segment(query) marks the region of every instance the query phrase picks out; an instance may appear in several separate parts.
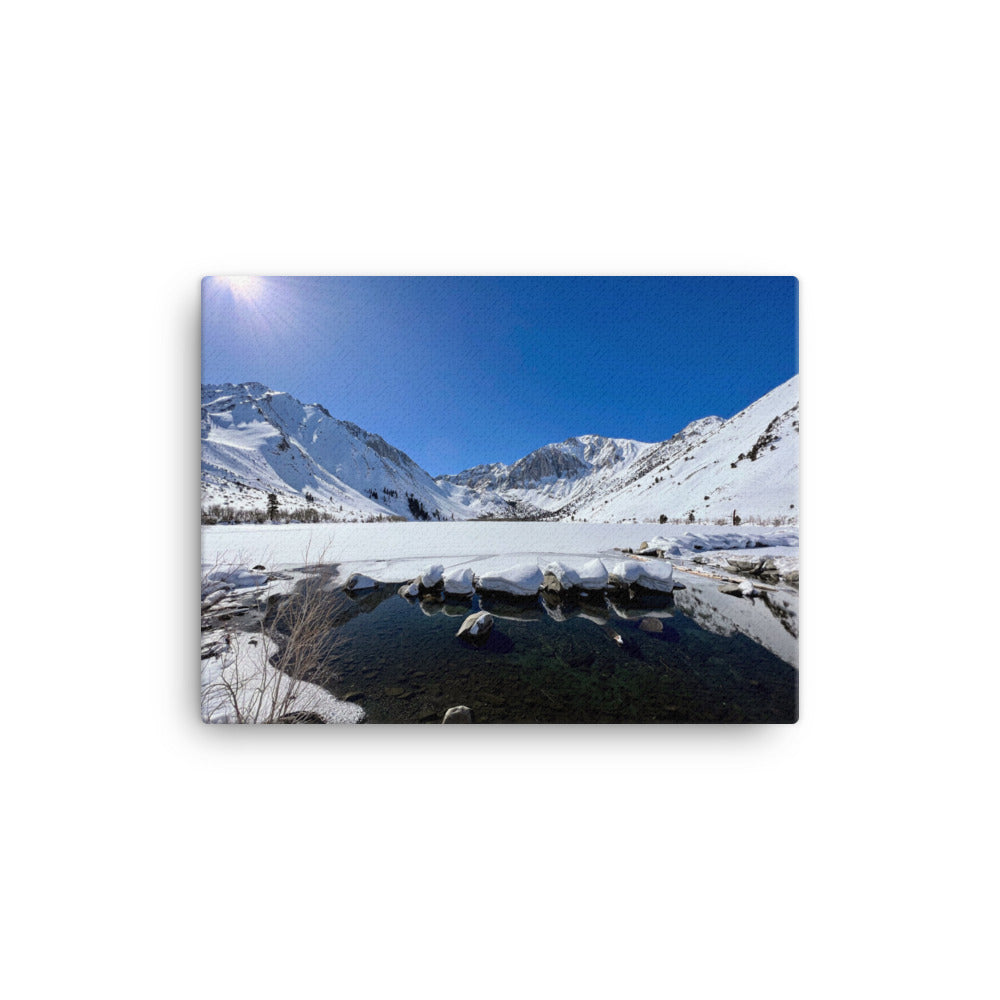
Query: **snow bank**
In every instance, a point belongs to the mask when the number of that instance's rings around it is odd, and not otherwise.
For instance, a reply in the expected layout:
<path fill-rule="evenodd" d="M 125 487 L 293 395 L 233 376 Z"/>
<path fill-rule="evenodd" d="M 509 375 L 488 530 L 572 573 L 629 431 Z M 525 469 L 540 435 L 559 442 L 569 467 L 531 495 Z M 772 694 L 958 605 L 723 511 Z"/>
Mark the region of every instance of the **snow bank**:
<path fill-rule="evenodd" d="M 202 528 L 202 563 L 209 567 L 225 564 L 248 566 L 263 562 L 271 571 L 298 568 L 311 563 L 338 564 L 346 573 L 355 570 L 373 573 L 375 565 L 414 559 L 403 575 L 383 578 L 395 582 L 414 579 L 429 563 L 479 560 L 500 556 L 508 562 L 521 561 L 530 554 L 547 557 L 543 561 L 581 555 L 589 559 L 627 547 L 635 548 L 658 528 L 657 540 L 677 546 L 679 554 L 695 551 L 695 541 L 706 549 L 745 548 L 763 545 L 797 546 L 799 534 L 781 528 L 769 533 L 742 527 L 691 535 L 684 526 L 563 522 L 473 522 L 287 525 L 207 525 Z"/>
<path fill-rule="evenodd" d="M 669 538 L 659 535 L 648 541 L 648 550 L 661 550 L 668 555 L 679 557 L 695 552 L 736 549 L 759 548 L 774 546 L 799 546 L 799 537 L 797 532 L 783 531 L 769 534 L 742 532 L 722 532 L 696 533 L 688 532 L 680 537 Z"/>
<path fill-rule="evenodd" d="M 270 659 L 278 650 L 277 644 L 264 635 L 247 633 L 229 633 L 219 632 L 207 634 L 203 641 L 212 654 L 201 661 L 202 683 L 202 718 L 207 723 L 271 723 L 290 713 L 316 714 L 327 723 L 358 723 L 364 718 L 364 710 L 358 705 L 341 701 L 323 689 L 306 681 L 296 680 L 271 665 Z"/>

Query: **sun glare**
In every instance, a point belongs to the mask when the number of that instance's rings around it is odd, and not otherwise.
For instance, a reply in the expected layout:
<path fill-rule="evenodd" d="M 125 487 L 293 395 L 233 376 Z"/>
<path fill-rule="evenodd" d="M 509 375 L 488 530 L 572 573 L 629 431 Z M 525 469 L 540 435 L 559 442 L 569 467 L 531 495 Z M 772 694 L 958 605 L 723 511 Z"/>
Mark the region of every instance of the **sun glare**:
<path fill-rule="evenodd" d="M 219 279 L 230 291 L 236 299 L 244 301 L 254 300 L 262 288 L 262 279 L 254 276 L 226 276 Z"/>

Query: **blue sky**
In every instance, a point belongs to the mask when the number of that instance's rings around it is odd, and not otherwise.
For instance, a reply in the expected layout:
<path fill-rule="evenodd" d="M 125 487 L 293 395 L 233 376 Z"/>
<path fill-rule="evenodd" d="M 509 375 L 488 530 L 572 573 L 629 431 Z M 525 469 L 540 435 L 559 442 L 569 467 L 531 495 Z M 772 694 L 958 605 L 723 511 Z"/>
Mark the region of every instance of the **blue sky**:
<path fill-rule="evenodd" d="M 511 462 L 544 444 L 588 433 L 650 441 L 664 440 L 692 420 L 712 414 L 727 418 L 797 373 L 797 279 L 789 277 L 578 278 L 359 277 L 268 277 L 253 279 L 207 278 L 203 283 L 203 381 L 207 383 L 257 381 L 311 403 L 321 403 L 336 417 L 354 422 L 400 448 L 434 476 L 493 461 Z"/>

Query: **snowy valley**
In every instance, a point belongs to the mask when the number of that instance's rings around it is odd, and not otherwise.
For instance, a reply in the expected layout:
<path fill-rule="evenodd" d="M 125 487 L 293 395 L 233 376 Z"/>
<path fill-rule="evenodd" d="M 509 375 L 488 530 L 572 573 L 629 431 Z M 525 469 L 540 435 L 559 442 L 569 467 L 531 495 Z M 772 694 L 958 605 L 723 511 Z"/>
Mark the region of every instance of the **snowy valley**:
<path fill-rule="evenodd" d="M 375 433 L 256 382 L 202 387 L 202 713 L 209 722 L 794 721 L 797 713 L 798 564 L 798 381 L 796 376 L 730 418 L 703 417 L 658 443 L 586 434 L 541 447 L 510 465 L 492 463 L 436 478 Z"/>
<path fill-rule="evenodd" d="M 282 519 L 347 521 L 496 519 L 607 522 L 733 523 L 733 513 L 746 522 L 788 524 L 798 520 L 798 379 L 797 375 L 727 420 L 712 415 L 694 421 L 665 440 L 653 443 L 588 434 L 543 446 L 509 466 L 495 462 L 435 478 L 378 435 L 336 418 L 321 404 L 308 404 L 256 382 L 202 386 L 202 517 L 207 524 L 236 520 L 274 520 L 273 494 Z"/>

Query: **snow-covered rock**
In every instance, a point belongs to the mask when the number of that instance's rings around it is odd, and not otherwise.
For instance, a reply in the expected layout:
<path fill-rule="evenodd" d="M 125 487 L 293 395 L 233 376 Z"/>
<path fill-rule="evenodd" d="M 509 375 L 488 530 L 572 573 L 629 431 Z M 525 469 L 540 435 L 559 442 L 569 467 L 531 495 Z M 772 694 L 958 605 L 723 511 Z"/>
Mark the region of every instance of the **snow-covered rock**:
<path fill-rule="evenodd" d="M 652 591 L 669 592 L 673 590 L 673 568 L 671 563 L 660 560 L 623 560 L 615 565 L 610 572 L 609 580 L 612 585 L 620 587 L 638 586 Z"/>
<path fill-rule="evenodd" d="M 629 586 L 637 582 L 639 576 L 641 571 L 641 565 L 638 561 L 632 560 L 622 560 L 614 565 L 609 573 L 609 583 L 615 586 Z"/>
<path fill-rule="evenodd" d="M 443 580 L 444 572 L 444 567 L 440 564 L 434 564 L 423 571 L 420 576 L 419 581 L 421 588 L 429 590 L 436 589 Z"/>
<path fill-rule="evenodd" d="M 443 587 L 445 594 L 457 596 L 468 596 L 474 592 L 474 574 L 470 567 L 453 567 L 443 573 Z"/>
<path fill-rule="evenodd" d="M 350 592 L 358 590 L 369 589 L 374 588 L 378 586 L 378 582 L 372 578 L 362 573 L 353 573 L 348 578 L 344 586 L 345 590 Z"/>
<path fill-rule="evenodd" d="M 591 559 L 581 565 L 569 566 L 560 561 L 552 561 L 544 566 L 543 571 L 545 588 L 556 592 L 573 589 L 586 591 L 595 590 L 603 590 L 608 584 L 608 571 L 601 559 Z"/>
<path fill-rule="evenodd" d="M 544 575 L 536 563 L 523 563 L 476 575 L 476 588 L 483 590 L 500 592 L 520 596 L 531 596 L 537 594 L 544 582 Z"/>
<path fill-rule="evenodd" d="M 607 568 L 602 560 L 594 558 L 587 561 L 577 568 L 576 573 L 580 580 L 580 587 L 584 590 L 602 590 L 608 585 L 609 574 Z"/>
<path fill-rule="evenodd" d="M 472 712 L 466 705 L 450 707 L 446 712 L 441 724 L 451 724 L 472 723 Z"/>
<path fill-rule="evenodd" d="M 556 593 L 576 588 L 580 588 L 581 584 L 580 578 L 575 570 L 558 561 L 554 561 L 547 564 L 543 569 L 543 585 L 545 589 Z"/>
<path fill-rule="evenodd" d="M 673 566 L 668 562 L 656 560 L 642 563 L 640 575 L 637 582 L 639 586 L 649 590 L 664 592 L 671 592 L 674 586 L 673 573 Z"/>

